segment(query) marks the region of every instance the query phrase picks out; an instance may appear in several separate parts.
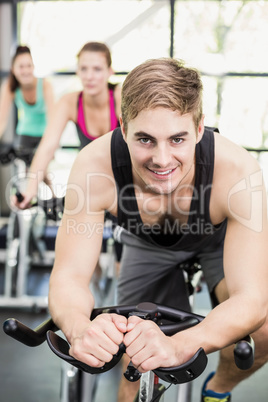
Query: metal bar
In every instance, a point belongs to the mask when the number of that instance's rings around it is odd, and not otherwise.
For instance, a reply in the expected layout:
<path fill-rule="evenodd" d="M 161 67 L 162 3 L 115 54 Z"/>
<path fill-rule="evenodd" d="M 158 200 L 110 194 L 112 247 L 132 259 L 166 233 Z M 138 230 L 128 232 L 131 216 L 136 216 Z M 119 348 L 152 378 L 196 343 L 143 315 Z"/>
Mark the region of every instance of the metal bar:
<path fill-rule="evenodd" d="M 39 296 L 28 296 L 24 295 L 26 296 L 16 297 L 10 297 L 0 296 L 0 308 L 31 309 L 39 309 L 43 310 L 48 308 L 48 299 L 47 297 Z"/>
<path fill-rule="evenodd" d="M 140 402 L 151 402 L 153 396 L 154 382 L 154 374 L 152 371 L 148 371 L 148 372 L 142 374 L 140 381 L 139 401 Z"/>
<path fill-rule="evenodd" d="M 170 57 L 173 58 L 174 54 L 174 39 L 175 21 L 175 0 L 170 0 Z"/>

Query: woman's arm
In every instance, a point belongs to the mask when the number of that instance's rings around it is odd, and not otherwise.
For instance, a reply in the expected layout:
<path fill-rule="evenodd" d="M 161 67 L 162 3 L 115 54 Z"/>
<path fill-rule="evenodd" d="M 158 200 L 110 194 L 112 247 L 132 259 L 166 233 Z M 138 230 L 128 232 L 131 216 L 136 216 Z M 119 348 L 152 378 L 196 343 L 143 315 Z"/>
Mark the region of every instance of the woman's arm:
<path fill-rule="evenodd" d="M 62 133 L 68 121 L 73 119 L 73 112 L 74 98 L 77 99 L 77 93 L 72 93 L 63 96 L 58 102 L 54 111 L 52 118 L 48 124 L 44 134 L 41 140 L 36 152 L 29 170 L 27 188 L 22 202 L 16 204 L 20 208 L 27 208 L 33 197 L 37 196 L 38 188 L 38 184 L 43 181 L 47 169 L 49 164 L 54 157 L 54 154 L 58 147 Z"/>
<path fill-rule="evenodd" d="M 8 83 L 8 81 L 5 81 L 2 86 L 0 94 L 0 138 L 2 137 L 7 126 L 8 122 L 9 115 L 12 104 L 14 98 L 14 94 L 10 91 Z"/>
<path fill-rule="evenodd" d="M 52 85 L 49 80 L 45 79 L 43 79 L 43 88 L 44 98 L 46 106 L 47 112 L 47 124 L 49 124 L 52 119 L 54 108 L 55 106 L 54 93 Z"/>

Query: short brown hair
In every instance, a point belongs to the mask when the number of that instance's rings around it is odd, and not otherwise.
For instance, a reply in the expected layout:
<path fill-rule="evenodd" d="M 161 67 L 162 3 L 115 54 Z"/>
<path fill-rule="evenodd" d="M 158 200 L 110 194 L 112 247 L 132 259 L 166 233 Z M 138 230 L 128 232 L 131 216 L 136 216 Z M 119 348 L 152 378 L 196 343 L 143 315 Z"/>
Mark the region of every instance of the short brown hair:
<path fill-rule="evenodd" d="M 152 59 L 145 62 L 133 69 L 127 76 L 122 87 L 122 107 L 121 105 L 123 123 L 126 131 L 128 122 L 136 117 L 142 110 L 160 107 L 168 108 L 175 111 L 179 111 L 183 114 L 191 112 L 193 115 L 194 123 L 197 128 L 202 116 L 202 95 L 203 87 L 200 74 L 196 69 L 185 67 L 182 61 L 170 58 L 162 58 L 158 59 Z"/>
<path fill-rule="evenodd" d="M 104 43 L 98 42 L 89 42 L 85 44 L 78 53 L 77 55 L 78 59 L 82 53 L 87 51 L 92 52 L 100 52 L 104 54 L 105 55 L 108 67 L 111 67 L 112 61 L 111 54 L 109 48 Z"/>

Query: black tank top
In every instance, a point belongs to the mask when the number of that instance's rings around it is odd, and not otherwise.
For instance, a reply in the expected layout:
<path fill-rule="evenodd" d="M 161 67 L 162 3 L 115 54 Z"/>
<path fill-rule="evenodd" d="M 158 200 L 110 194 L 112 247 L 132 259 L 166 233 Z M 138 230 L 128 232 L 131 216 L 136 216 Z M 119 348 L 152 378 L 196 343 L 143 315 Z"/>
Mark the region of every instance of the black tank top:
<path fill-rule="evenodd" d="M 195 251 L 200 250 L 204 247 L 218 245 L 224 239 L 227 220 L 216 226 L 213 225 L 210 218 L 209 208 L 214 167 L 214 129 L 206 127 L 204 134 L 201 140 L 196 146 L 195 190 L 191 203 L 189 216 L 187 224 L 179 225 L 178 219 L 172 222 L 167 220 L 161 225 L 157 224 L 150 226 L 143 223 L 140 216 L 137 202 L 133 185 L 132 168 L 128 148 L 122 136 L 120 128 L 115 129 L 112 135 L 111 148 L 112 167 L 115 180 L 117 184 L 118 204 L 118 225 L 148 242 L 155 245 L 173 250 Z"/>

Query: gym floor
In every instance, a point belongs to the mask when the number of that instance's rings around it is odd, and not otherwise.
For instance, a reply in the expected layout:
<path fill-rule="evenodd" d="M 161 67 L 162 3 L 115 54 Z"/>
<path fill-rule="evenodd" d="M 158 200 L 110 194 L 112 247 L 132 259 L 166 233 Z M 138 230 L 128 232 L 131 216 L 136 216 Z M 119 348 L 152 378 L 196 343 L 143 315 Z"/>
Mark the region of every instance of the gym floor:
<path fill-rule="evenodd" d="M 30 348 L 23 345 L 10 338 L 0 330 L 0 402 L 42 402 L 46 401 L 53 402 L 60 402 L 61 366 L 61 361 L 49 350 L 46 343 L 37 348 Z M 268 376 L 268 364 L 241 384 L 233 391 L 232 401 L 237 402 L 251 402 L 255 399 L 259 402 L 266 402 L 268 390 L 267 380 Z M 117 385 L 121 375 L 119 367 L 100 376 L 95 402 L 116 402 Z M 2 324 L 8 318 L 13 317 L 18 319 L 33 328 L 48 317 L 48 311 L 34 312 L 2 308 L 0 312 L 0 320 Z M 192 402 L 199 402 L 202 384 L 207 375 L 216 368 L 218 355 L 216 353 L 209 355 L 208 365 L 204 373 L 193 383 Z M 36 294 L 43 294 L 47 291 L 48 285 L 49 271 L 36 270 L 30 274 L 30 282 L 35 283 Z M 197 294 L 195 303 L 197 313 L 205 315 L 211 309 L 205 284 L 203 284 L 201 292 Z M 171 386 L 166 395 L 169 402 L 175 402 L 175 386 Z M 3 283 L 3 265 L 0 269 L 0 283 Z"/>

